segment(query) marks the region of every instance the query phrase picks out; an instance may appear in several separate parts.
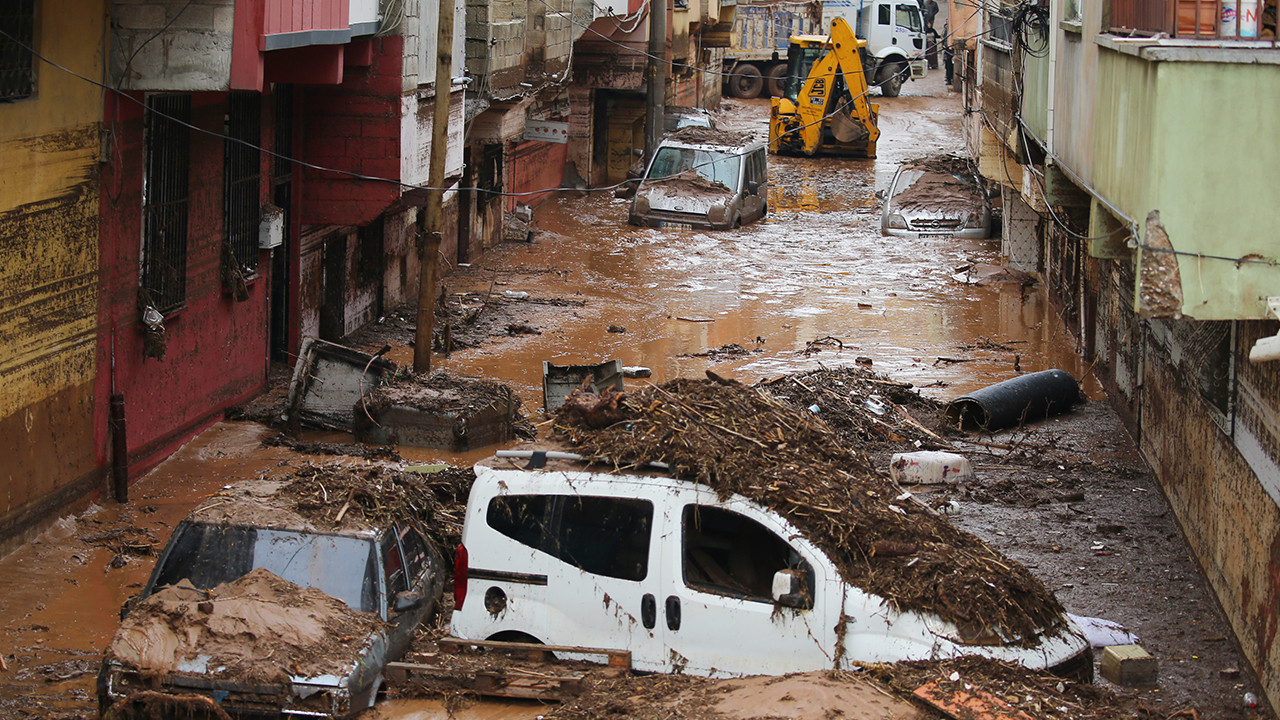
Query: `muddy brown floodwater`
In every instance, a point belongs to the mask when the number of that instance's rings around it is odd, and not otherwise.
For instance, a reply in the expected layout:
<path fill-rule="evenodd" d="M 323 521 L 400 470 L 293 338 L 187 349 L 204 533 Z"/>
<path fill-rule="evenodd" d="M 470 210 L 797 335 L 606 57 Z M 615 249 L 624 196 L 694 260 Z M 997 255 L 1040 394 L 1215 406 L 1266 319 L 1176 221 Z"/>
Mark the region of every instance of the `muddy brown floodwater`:
<path fill-rule="evenodd" d="M 615 359 L 653 369 L 653 382 L 714 372 L 748 382 L 869 357 L 875 368 L 943 400 L 1021 373 L 1057 367 L 1078 377 L 1092 401 L 1070 415 L 983 440 L 1008 447 L 965 445 L 976 471 L 975 481 L 938 499 L 954 499 L 955 521 L 1029 567 L 1077 614 L 1108 618 L 1126 624 L 1161 663 L 1159 688 L 1124 692 L 1171 709 L 1193 705 L 1207 718 L 1270 717 L 1264 711 L 1243 709 L 1241 697 L 1258 689 L 1182 540 L 1155 483 L 1060 325 L 1041 287 L 965 285 L 951 278 L 959 267 L 999 261 L 999 241 L 885 238 L 880 234 L 878 190 L 883 190 L 899 161 L 942 152 L 962 152 L 960 101 L 935 74 L 908 84 L 899 98 L 881 98 L 879 159 L 769 158 L 769 215 L 762 221 L 733 231 L 709 232 L 640 229 L 625 224 L 627 202 L 605 194 L 570 193 L 536 208 L 534 243 L 501 245 L 444 280 L 449 293 L 528 292 L 532 300 L 572 300 L 553 304 L 504 299 L 504 311 L 539 333 L 504 334 L 434 361 L 439 370 L 502 381 L 516 389 L 529 413 L 541 408 L 541 362 L 572 363 Z M 67 517 L 37 540 L 0 559 L 0 657 L 0 717 L 95 717 L 93 684 L 100 653 L 116 628 L 120 604 L 141 586 L 173 526 L 196 502 L 229 482 L 308 457 L 261 441 L 276 432 L 255 423 L 218 423 L 135 485 L 130 506 L 109 505 Z M 768 102 L 726 100 L 716 119 L 727 129 L 767 134 Z M 379 719 L 444 717 L 439 703 L 396 699 L 378 708 Z M 361 336 L 373 346 L 397 339 L 390 358 L 407 366 L 413 358 L 407 334 L 376 330 Z M 400 447 L 407 460 L 470 463 L 489 454 L 489 449 L 462 455 Z M 537 705 L 484 704 L 470 710 L 474 717 L 535 717 Z M 349 435 L 313 433 L 307 439 L 350 443 Z"/>

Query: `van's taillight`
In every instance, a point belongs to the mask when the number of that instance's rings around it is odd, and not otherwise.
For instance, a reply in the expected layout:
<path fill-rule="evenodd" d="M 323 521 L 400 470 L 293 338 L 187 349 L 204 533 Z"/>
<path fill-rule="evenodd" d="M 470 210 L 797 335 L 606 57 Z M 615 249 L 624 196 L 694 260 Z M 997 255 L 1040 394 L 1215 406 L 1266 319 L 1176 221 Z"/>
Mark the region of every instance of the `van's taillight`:
<path fill-rule="evenodd" d="M 463 606 L 466 596 L 468 576 L 468 554 L 464 545 L 460 544 L 457 549 L 456 553 L 454 577 L 454 602 L 456 610 L 461 610 Z"/>

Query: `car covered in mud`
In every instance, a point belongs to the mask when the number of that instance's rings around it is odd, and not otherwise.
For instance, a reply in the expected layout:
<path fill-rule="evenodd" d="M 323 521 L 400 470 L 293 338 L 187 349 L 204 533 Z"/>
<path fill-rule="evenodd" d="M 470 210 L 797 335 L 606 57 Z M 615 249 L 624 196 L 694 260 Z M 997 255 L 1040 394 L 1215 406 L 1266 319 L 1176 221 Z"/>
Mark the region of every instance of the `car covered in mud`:
<path fill-rule="evenodd" d="M 717 229 L 733 228 L 762 218 L 768 211 L 767 157 L 764 144 L 745 134 L 700 127 L 686 127 L 668 135 L 660 142 L 635 192 L 629 214 L 629 223 L 650 227 Z"/>
<path fill-rule="evenodd" d="M 577 463 L 549 462 L 523 469 L 487 462 L 477 466 L 455 570 L 455 607 L 451 631 L 459 637 L 629 650 L 636 670 L 728 677 L 763 674 L 778 675 L 824 669 L 850 669 L 855 663 L 879 663 L 979 655 L 1087 680 L 1092 678 L 1092 649 L 1078 627 L 1052 602 L 1046 626 L 1016 638 L 984 626 L 963 627 L 932 612 L 903 609 L 889 598 L 849 583 L 831 554 L 777 510 L 736 493 L 723 493 L 703 484 L 652 473 L 596 471 Z"/>
<path fill-rule="evenodd" d="M 128 711 L 135 699 L 158 692 L 203 703 L 212 701 L 233 716 L 345 718 L 371 707 L 381 686 L 384 666 L 404 655 L 418 625 L 435 613 L 443 588 L 444 566 L 440 554 L 414 514 L 397 510 L 395 503 L 361 503 L 371 495 L 368 473 L 344 479 L 345 469 L 324 478 L 262 479 L 231 485 L 196 508 L 176 528 L 141 593 L 126 604 L 119 629 L 106 651 L 97 682 L 101 713 L 119 704 Z"/>
<path fill-rule="evenodd" d="M 972 239 L 983 239 L 992 236 L 993 218 L 985 183 L 968 160 L 953 156 L 942 156 L 906 162 L 899 167 L 890 184 L 883 207 L 881 224 L 883 234 L 902 237 L 917 237 L 938 235 Z"/>

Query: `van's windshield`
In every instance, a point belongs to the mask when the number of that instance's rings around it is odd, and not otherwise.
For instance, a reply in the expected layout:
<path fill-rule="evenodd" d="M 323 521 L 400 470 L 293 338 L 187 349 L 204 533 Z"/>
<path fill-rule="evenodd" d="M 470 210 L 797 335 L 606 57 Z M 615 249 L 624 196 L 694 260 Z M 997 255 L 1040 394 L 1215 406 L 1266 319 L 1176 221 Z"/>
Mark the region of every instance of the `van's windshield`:
<path fill-rule="evenodd" d="M 741 157 L 734 153 L 700 149 L 663 146 L 658 151 L 646 177 L 649 181 L 674 176 L 692 169 L 700 176 L 712 182 L 719 183 L 731 190 L 737 191 Z"/>
<path fill-rule="evenodd" d="M 373 539 L 231 525 L 209 525 L 183 522 L 177 529 L 172 545 L 151 591 L 187 579 L 197 588 L 210 589 L 220 584 L 238 579 L 254 569 L 263 568 L 299 586 L 315 588 L 341 600 L 354 610 L 378 613 L 375 550 Z"/>

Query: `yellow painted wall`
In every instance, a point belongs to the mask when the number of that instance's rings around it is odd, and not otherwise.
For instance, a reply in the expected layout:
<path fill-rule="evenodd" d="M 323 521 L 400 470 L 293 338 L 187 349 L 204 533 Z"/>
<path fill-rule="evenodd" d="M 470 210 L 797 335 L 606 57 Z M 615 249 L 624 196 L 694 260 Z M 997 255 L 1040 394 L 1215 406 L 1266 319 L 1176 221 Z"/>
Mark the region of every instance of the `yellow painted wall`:
<path fill-rule="evenodd" d="M 98 237 L 99 194 L 98 165 L 102 91 L 94 85 L 36 59 L 37 89 L 31 98 L 0 104 L 0 279 L 0 545 L 84 492 L 97 468 L 93 427 L 99 254 Z M 101 80 L 104 69 L 105 0 L 36 0 L 35 50 L 41 55 L 90 79 Z"/>

